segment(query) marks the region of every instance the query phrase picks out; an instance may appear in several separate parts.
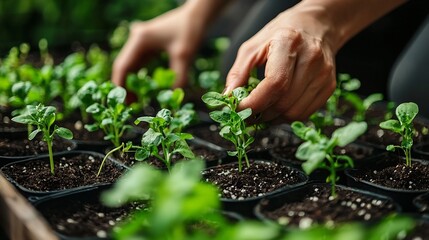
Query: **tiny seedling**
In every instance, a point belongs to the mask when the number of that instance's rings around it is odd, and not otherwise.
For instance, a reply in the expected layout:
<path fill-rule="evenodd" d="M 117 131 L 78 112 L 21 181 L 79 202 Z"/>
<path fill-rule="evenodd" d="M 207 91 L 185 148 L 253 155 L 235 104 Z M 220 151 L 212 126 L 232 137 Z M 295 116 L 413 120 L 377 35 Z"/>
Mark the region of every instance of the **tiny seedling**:
<path fill-rule="evenodd" d="M 325 169 L 329 171 L 329 175 L 326 180 L 326 181 L 331 183 L 331 195 L 335 197 L 336 195 L 335 189 L 338 178 L 336 172 L 343 169 L 354 166 L 353 160 L 347 155 L 335 155 L 333 149 L 338 146 L 343 147 L 357 139 L 362 134 L 366 131 L 368 125 L 364 122 L 352 122 L 345 126 L 334 131 L 331 138 L 329 138 L 313 128 L 305 126 L 302 122 L 297 121 L 291 124 L 294 133 L 299 137 L 305 141 L 298 148 L 296 154 L 297 158 L 305 161 L 302 165 L 303 170 L 308 174 L 310 174 L 317 169 Z"/>
<path fill-rule="evenodd" d="M 120 144 L 120 139 L 123 135 L 127 129 L 132 127 L 125 122 L 130 118 L 131 109 L 125 105 L 126 91 L 123 87 L 114 87 L 107 95 L 107 100 L 100 103 L 98 102 L 94 103 L 85 110 L 90 113 L 95 122 L 92 124 L 86 124 L 85 127 L 88 131 L 92 132 L 101 129 L 105 134 L 104 140 L 110 140 L 117 148 Z"/>
<path fill-rule="evenodd" d="M 72 139 L 73 135 L 70 130 L 62 127 L 54 126 L 52 131 L 52 126 L 56 119 L 56 111 L 55 107 L 51 106 L 45 106 L 41 104 L 36 106 L 32 105 L 27 105 L 26 112 L 11 119 L 14 121 L 23 124 L 33 125 L 38 127 L 28 135 L 29 140 L 33 140 L 40 131 L 43 135 L 43 140 L 47 143 L 50 162 L 51 173 L 54 174 L 54 165 L 52 147 L 53 140 L 55 135 L 57 135 L 65 139 Z"/>
<path fill-rule="evenodd" d="M 402 149 L 405 155 L 406 163 L 407 166 L 411 166 L 411 151 L 413 143 L 413 132 L 414 134 L 413 121 L 417 115 L 419 110 L 418 105 L 412 102 L 406 102 L 408 103 L 403 103 L 399 105 L 396 109 L 396 116 L 398 120 L 394 119 L 387 120 L 383 122 L 381 122 L 379 126 L 384 129 L 392 131 L 401 135 L 402 137 L 401 145 L 388 145 L 385 149 L 389 151 L 394 151 L 396 147 Z"/>
<path fill-rule="evenodd" d="M 141 146 L 133 146 L 132 148 L 136 149 L 135 156 L 136 160 L 142 161 L 152 156 L 153 156 L 165 163 L 166 167 L 170 172 L 172 158 L 174 154 L 179 154 L 188 159 L 196 158 L 185 140 L 192 139 L 192 135 L 187 133 L 182 133 L 181 130 L 177 124 L 173 124 L 173 118 L 169 109 L 161 109 L 155 117 L 146 116 L 138 118 L 135 122 L 136 125 L 143 121 L 149 123 L 149 128 L 143 135 L 141 142 Z"/>
<path fill-rule="evenodd" d="M 242 159 L 244 158 L 247 167 L 250 167 L 247 151 L 248 147 L 253 143 L 254 139 L 250 133 L 251 129 L 246 126 L 245 120 L 252 115 L 252 110 L 248 108 L 238 112 L 236 111 L 240 101 L 249 95 L 249 93 L 258 83 L 252 80 L 250 85 L 247 88 L 241 87 L 234 89 L 230 95 L 228 96 L 215 92 L 208 92 L 202 96 L 202 100 L 210 107 L 219 107 L 223 106 L 223 110 L 217 110 L 210 112 L 210 116 L 214 121 L 219 123 L 221 128 L 219 134 L 224 138 L 233 143 L 235 147 L 235 151 L 228 151 L 228 155 L 237 157 L 240 173 L 242 170 Z"/>

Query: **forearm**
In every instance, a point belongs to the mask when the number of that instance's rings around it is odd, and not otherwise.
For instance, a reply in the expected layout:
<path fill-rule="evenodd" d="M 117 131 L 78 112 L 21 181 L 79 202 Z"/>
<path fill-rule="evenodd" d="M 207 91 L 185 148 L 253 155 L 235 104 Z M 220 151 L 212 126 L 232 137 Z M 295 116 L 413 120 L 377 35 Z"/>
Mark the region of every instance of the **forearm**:
<path fill-rule="evenodd" d="M 300 12 L 306 12 L 315 17 L 315 19 L 321 22 L 325 27 L 315 26 L 320 28 L 320 31 L 325 31 L 321 34 L 331 44 L 335 52 L 339 50 L 348 40 L 372 23 L 397 7 L 406 2 L 406 0 L 390 0 L 386 1 L 378 0 L 309 0 L 304 0 L 295 6 L 296 10 Z"/>
<path fill-rule="evenodd" d="M 195 18 L 196 20 L 201 21 L 206 25 L 211 23 L 210 22 L 214 19 L 215 19 L 219 12 L 221 12 L 225 6 L 229 3 L 233 1 L 234 0 L 187 0 L 184 5 L 191 13 Z"/>

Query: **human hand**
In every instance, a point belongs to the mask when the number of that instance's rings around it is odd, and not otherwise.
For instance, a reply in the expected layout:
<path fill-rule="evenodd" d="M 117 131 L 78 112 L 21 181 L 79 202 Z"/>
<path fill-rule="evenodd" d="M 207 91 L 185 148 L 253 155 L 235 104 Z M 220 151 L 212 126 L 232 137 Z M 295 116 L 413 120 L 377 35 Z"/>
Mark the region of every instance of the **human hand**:
<path fill-rule="evenodd" d="M 145 22 L 136 22 L 131 25 L 129 37 L 126 43 L 115 60 L 113 65 L 112 76 L 113 83 L 120 86 L 124 86 L 127 74 L 132 71 L 136 71 L 151 59 L 162 51 L 166 51 L 169 56 L 169 67 L 176 72 L 176 81 L 174 87 L 182 87 L 186 85 L 187 81 L 187 73 L 190 63 L 202 37 L 204 30 L 204 26 L 203 21 L 194 21 L 192 11 L 186 4 L 152 20 Z"/>
<path fill-rule="evenodd" d="M 314 112 L 322 106 L 333 92 L 336 86 L 335 67 L 335 61 L 334 56 L 337 49 L 331 46 L 330 35 L 333 29 L 308 11 L 297 8 L 292 8 L 279 15 L 239 48 L 237 57 L 227 77 L 225 92 L 227 94 L 235 88 L 246 84 L 251 70 L 255 67 L 265 64 L 265 78 L 250 94 L 247 98 L 243 99 L 239 106 L 240 109 L 251 108 L 254 116 L 252 123 L 265 122 L 290 122 L 296 120 L 305 120 Z"/>

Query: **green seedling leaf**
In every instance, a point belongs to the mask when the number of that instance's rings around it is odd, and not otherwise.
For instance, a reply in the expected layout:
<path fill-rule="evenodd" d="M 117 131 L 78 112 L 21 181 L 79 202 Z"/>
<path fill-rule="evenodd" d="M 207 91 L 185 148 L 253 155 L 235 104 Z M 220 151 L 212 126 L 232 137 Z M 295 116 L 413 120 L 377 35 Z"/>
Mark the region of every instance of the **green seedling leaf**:
<path fill-rule="evenodd" d="M 308 159 L 302 165 L 302 167 L 306 174 L 310 174 L 315 170 L 320 167 L 321 164 L 325 158 L 326 155 L 325 152 L 321 151 L 317 151 L 310 154 Z"/>
<path fill-rule="evenodd" d="M 383 122 L 380 123 L 379 126 L 384 129 L 392 131 L 397 133 L 401 133 L 403 131 L 402 128 L 403 128 L 401 124 L 398 120 L 392 119 L 391 120 L 387 120 Z"/>
<path fill-rule="evenodd" d="M 205 94 L 202 97 L 203 102 L 207 104 L 208 106 L 213 107 L 218 107 L 226 104 L 229 102 L 226 100 L 226 96 L 216 92 L 209 92 Z"/>
<path fill-rule="evenodd" d="M 31 132 L 28 136 L 29 141 L 30 140 L 33 140 L 36 136 L 36 135 L 41 132 L 43 131 L 39 129 L 35 129 L 35 130 Z"/>
<path fill-rule="evenodd" d="M 338 129 L 333 132 L 332 137 L 333 138 L 337 139 L 338 145 L 338 146 L 343 147 L 350 143 L 354 141 L 367 130 L 367 123 L 365 122 L 351 122 L 346 126 Z"/>
<path fill-rule="evenodd" d="M 244 98 L 248 96 L 249 92 L 243 87 L 239 87 L 235 89 L 234 89 L 232 93 L 234 97 L 236 97 L 239 102 L 244 99 Z"/>
<path fill-rule="evenodd" d="M 68 129 L 63 127 L 59 127 L 55 129 L 56 132 L 59 137 L 60 135 L 60 137 L 65 139 L 69 139 L 69 140 L 73 138 L 73 133 Z"/>
<path fill-rule="evenodd" d="M 118 86 L 111 90 L 107 96 L 107 105 L 112 108 L 115 108 L 118 104 L 122 104 L 125 102 L 126 94 L 126 90 L 123 88 Z"/>
<path fill-rule="evenodd" d="M 251 116 L 252 112 L 253 111 L 249 108 L 246 109 L 241 111 L 237 113 L 240 117 L 243 121 L 244 120 Z"/>
<path fill-rule="evenodd" d="M 417 115 L 419 110 L 417 104 L 416 104 L 412 102 L 407 102 L 409 103 L 403 103 L 399 105 L 396 109 L 396 114 L 398 118 L 402 125 L 407 125 L 411 124 L 413 120 Z"/>

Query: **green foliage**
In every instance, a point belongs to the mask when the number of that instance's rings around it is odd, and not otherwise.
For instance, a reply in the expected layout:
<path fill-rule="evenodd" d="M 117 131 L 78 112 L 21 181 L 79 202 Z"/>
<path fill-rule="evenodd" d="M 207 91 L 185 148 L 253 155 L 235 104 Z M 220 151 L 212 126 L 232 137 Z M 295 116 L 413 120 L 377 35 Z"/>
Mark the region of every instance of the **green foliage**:
<path fill-rule="evenodd" d="M 418 105 L 412 102 L 406 102 L 408 103 L 403 103 L 399 105 L 396 109 L 396 116 L 398 120 L 394 119 L 387 120 L 383 122 L 381 122 L 379 126 L 384 129 L 400 134 L 402 137 L 401 145 L 389 145 L 385 148 L 389 151 L 394 151 L 396 147 L 402 149 L 405 155 L 406 161 L 406 166 L 411 166 L 411 151 L 413 143 L 413 131 L 414 133 L 413 122 L 414 119 L 417 115 L 419 110 Z"/>
<path fill-rule="evenodd" d="M 353 121 L 365 121 L 365 117 L 366 112 L 370 106 L 374 103 L 383 99 L 383 95 L 379 93 L 372 94 L 367 97 L 363 99 L 358 94 L 354 92 L 360 88 L 361 84 L 359 80 L 355 78 L 353 78 L 348 74 L 339 74 L 337 80 L 337 86 L 330 98 L 327 101 L 326 106 L 326 111 L 322 113 L 321 112 L 317 112 L 310 117 L 311 120 L 316 126 L 319 130 L 325 126 L 330 126 L 334 124 L 334 118 L 342 116 L 348 109 L 340 106 L 340 100 L 343 99 L 347 102 L 353 106 L 354 110 Z"/>
<path fill-rule="evenodd" d="M 51 173 L 54 174 L 54 167 L 52 147 L 53 140 L 55 135 L 57 135 L 65 139 L 72 139 L 74 134 L 68 129 L 54 125 L 53 130 L 52 127 L 56 119 L 56 111 L 55 107 L 49 106 L 45 106 L 40 104 L 36 106 L 32 105 L 27 105 L 26 112 L 11 119 L 19 123 L 36 126 L 36 129 L 29 134 L 28 138 L 31 140 L 35 138 L 38 133 L 43 133 L 43 140 L 47 143 L 48 147 L 50 161 L 50 165 Z"/>
<path fill-rule="evenodd" d="M 128 90 L 136 95 L 137 99 L 136 103 L 133 103 L 132 108 L 136 110 L 141 110 L 150 104 L 151 99 L 155 99 L 159 93 L 163 90 L 170 89 L 173 85 L 176 77 L 174 71 L 167 69 L 160 67 L 156 68 L 151 76 L 148 75 L 148 69 L 142 69 L 136 74 L 128 74 L 126 82 L 126 87 Z"/>
<path fill-rule="evenodd" d="M 130 118 L 131 109 L 125 105 L 126 91 L 123 87 L 115 87 L 109 91 L 105 100 L 100 102 L 96 102 L 87 107 L 86 112 L 90 114 L 94 120 L 94 124 L 86 124 L 85 127 L 88 131 L 96 131 L 100 129 L 105 133 L 104 140 L 110 140 L 117 148 L 120 144 L 120 139 L 123 135 L 127 129 L 132 127 L 125 122 Z"/>
<path fill-rule="evenodd" d="M 216 92 L 208 92 L 202 96 L 202 100 L 210 107 L 219 107 L 223 106 L 222 110 L 217 110 L 210 112 L 210 117 L 216 122 L 220 124 L 220 130 L 219 134 L 224 138 L 233 143 L 235 147 L 235 151 L 228 151 L 228 155 L 237 157 L 240 173 L 242 170 L 242 160 L 244 157 L 247 167 L 250 167 L 247 152 L 248 147 L 253 143 L 254 139 L 250 133 L 250 128 L 247 127 L 245 120 L 251 116 L 252 112 L 250 108 L 237 112 L 236 110 L 241 100 L 248 96 L 251 90 L 258 84 L 258 80 L 254 79 L 250 79 L 248 87 L 240 87 L 233 90 L 231 95 L 227 96 Z"/>
<path fill-rule="evenodd" d="M 282 240 L 303 239 L 310 240 L 327 239 L 340 240 L 345 239 L 356 240 L 395 239 L 401 233 L 405 234 L 411 230 L 415 224 L 411 218 L 397 215 L 392 215 L 376 223 L 369 225 L 363 225 L 359 223 L 353 223 L 341 224 L 334 227 L 328 227 L 320 225 L 305 229 L 289 228 L 285 231 L 279 225 L 253 221 L 247 219 L 236 222 L 229 222 L 220 211 L 220 204 L 218 190 L 212 185 L 200 180 L 203 167 L 203 162 L 199 160 L 192 160 L 176 164 L 169 175 L 145 164 L 137 164 L 116 182 L 113 188 L 103 193 L 102 200 L 106 205 L 116 207 L 132 202 L 141 201 L 147 202 L 148 207 L 137 211 L 112 231 L 115 239 L 141 239 L 162 240 L 166 239 L 183 240 L 193 239 L 204 240 L 222 240 L 226 239 L 243 240 Z"/>
<path fill-rule="evenodd" d="M 333 150 L 337 146 L 343 147 L 357 139 L 362 134 L 366 131 L 368 125 L 364 122 L 352 122 L 345 126 L 334 131 L 331 138 L 329 138 L 313 128 L 305 126 L 302 122 L 297 121 L 292 123 L 292 130 L 296 135 L 305 141 L 298 148 L 296 154 L 297 158 L 305 161 L 302 165 L 303 170 L 308 174 L 319 168 L 328 170 L 330 174 L 326 180 L 332 184 L 331 192 L 332 196 L 336 196 L 335 189 L 335 184 L 338 179 L 336 172 L 343 169 L 354 166 L 353 160 L 348 155 L 336 155 Z"/>
<path fill-rule="evenodd" d="M 174 154 L 179 154 L 187 159 L 191 159 L 195 157 L 187 143 L 186 140 L 193 138 L 191 134 L 181 132 L 183 125 L 182 121 L 172 116 L 171 110 L 166 109 L 161 109 L 154 118 L 147 116 L 138 118 L 135 122 L 135 125 L 143 121 L 149 123 L 149 129 L 143 134 L 140 146 L 134 146 L 131 148 L 136 149 L 135 159 L 141 161 L 145 160 L 151 156 L 153 156 L 164 162 L 169 172 L 171 168 L 171 161 Z M 181 116 L 184 119 L 189 119 L 189 117 Z"/>

